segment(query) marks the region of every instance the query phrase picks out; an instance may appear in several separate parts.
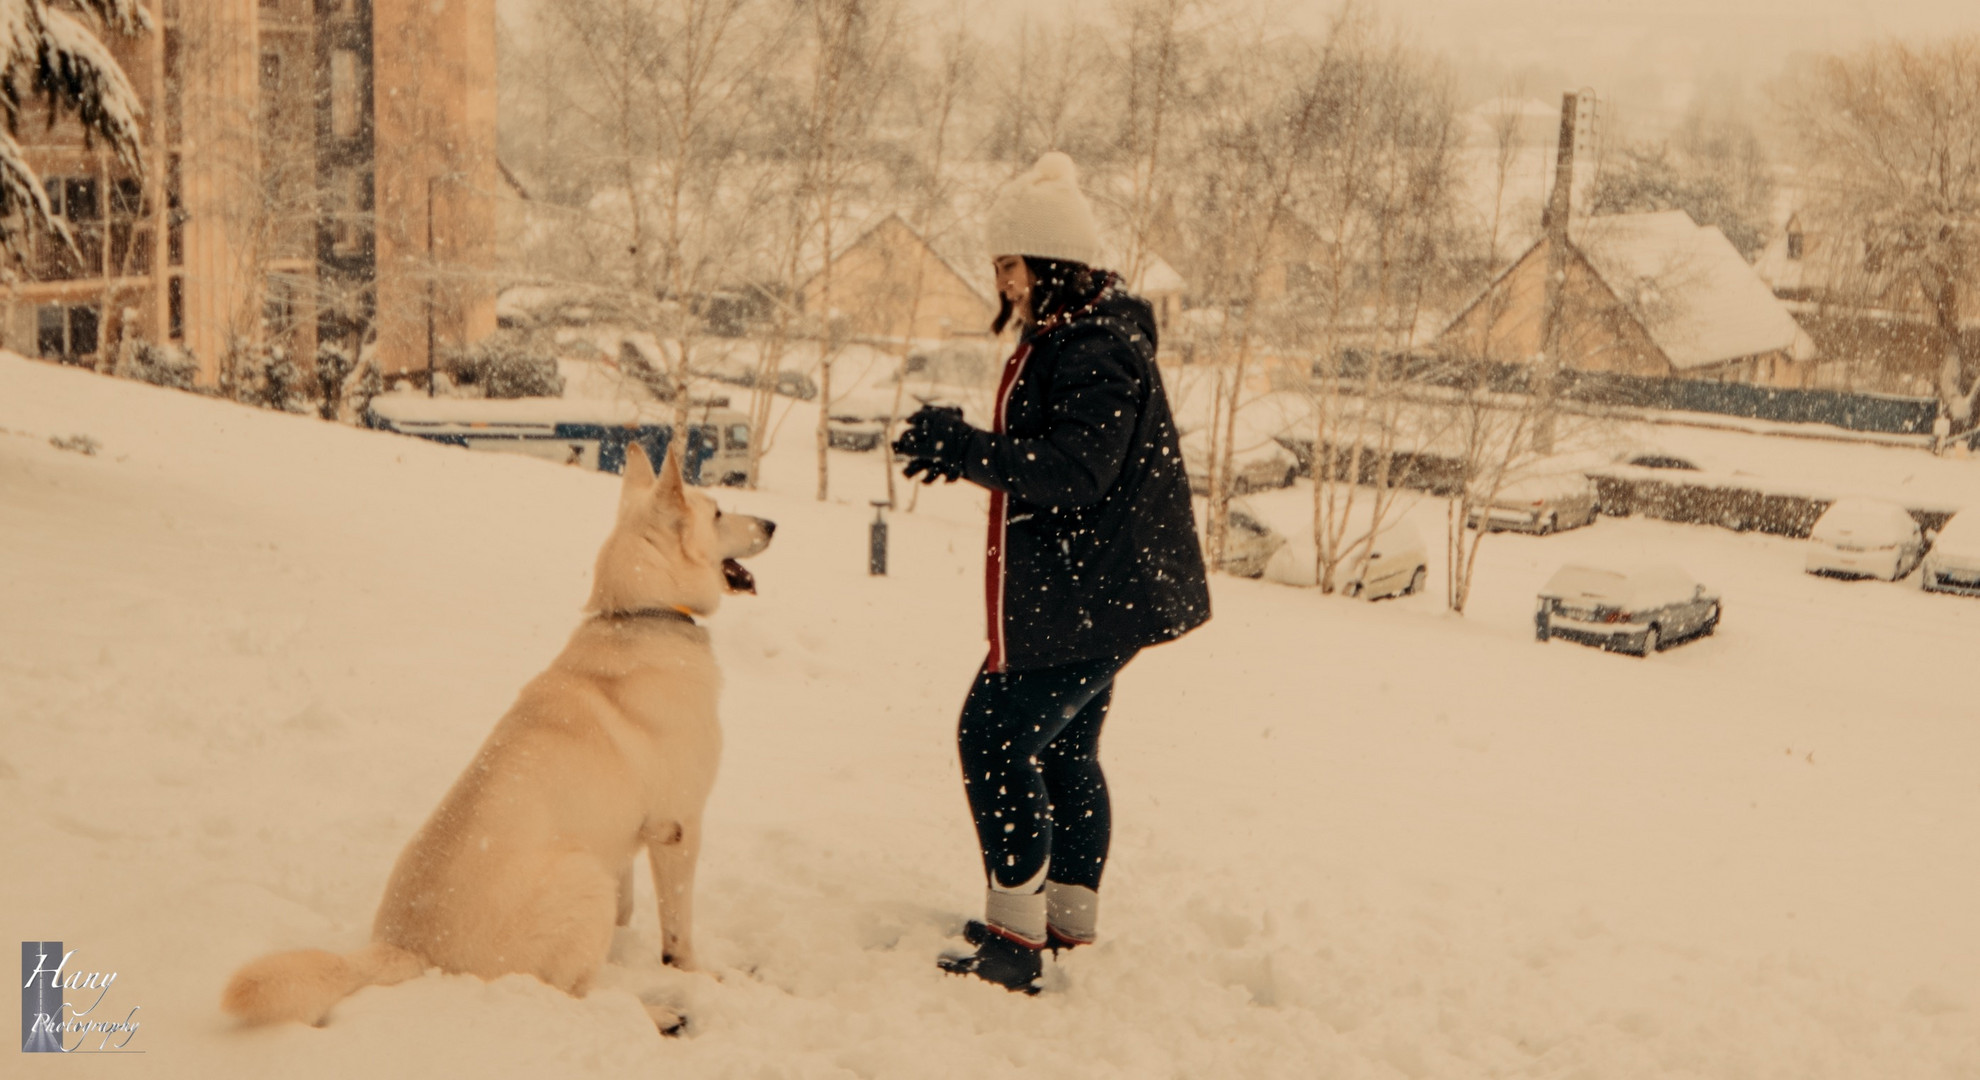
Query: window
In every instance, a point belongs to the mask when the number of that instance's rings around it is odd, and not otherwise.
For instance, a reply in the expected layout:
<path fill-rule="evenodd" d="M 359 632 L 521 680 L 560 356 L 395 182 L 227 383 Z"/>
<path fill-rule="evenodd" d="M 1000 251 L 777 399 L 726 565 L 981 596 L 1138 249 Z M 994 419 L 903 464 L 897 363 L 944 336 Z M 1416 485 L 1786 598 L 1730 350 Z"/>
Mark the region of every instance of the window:
<path fill-rule="evenodd" d="M 129 218 L 143 216 L 145 212 L 142 183 L 133 178 L 120 178 L 114 182 L 110 192 L 110 210 L 113 217 Z"/>
<path fill-rule="evenodd" d="M 1792 231 L 1787 234 L 1786 241 L 1786 253 L 1788 259 L 1798 261 L 1803 258 L 1804 246 L 1804 234 L 1798 231 Z"/>
<path fill-rule="evenodd" d="M 184 299 L 184 279 L 178 275 L 169 278 L 167 292 L 168 324 L 168 336 L 170 340 L 179 341 L 184 339 L 185 308 Z"/>
<path fill-rule="evenodd" d="M 281 111 L 282 83 L 282 59 L 279 53 L 267 50 L 260 55 L 259 77 L 260 106 L 265 128 L 272 129 L 278 123 Z"/>
<path fill-rule="evenodd" d="M 168 266 L 181 266 L 184 261 L 184 234 L 183 225 L 187 217 L 183 207 L 182 194 L 182 172 L 180 155 L 172 154 L 168 158 L 167 187 Z"/>
<path fill-rule="evenodd" d="M 59 305 L 45 305 L 37 308 L 37 343 L 38 355 L 45 358 L 58 358 L 66 354 L 66 310 Z"/>
<path fill-rule="evenodd" d="M 98 314 L 94 305 L 82 304 L 68 305 L 54 304 L 37 307 L 36 314 L 38 355 L 47 358 L 73 361 L 94 355 L 98 348 Z"/>
<path fill-rule="evenodd" d="M 70 280 L 101 275 L 104 250 L 104 233 L 98 180 L 91 177 L 49 177 L 44 179 L 43 186 L 52 216 L 63 219 L 69 227 L 75 246 L 74 253 L 57 238 L 50 236 L 37 238 L 34 276 L 43 280 Z"/>
<path fill-rule="evenodd" d="M 745 424 L 733 424 L 726 427 L 726 448 L 730 450 L 746 450 L 749 445 L 749 427 Z"/>
<path fill-rule="evenodd" d="M 332 136 L 338 138 L 354 138 L 360 134 L 360 96 L 358 54 L 350 49 L 338 49 L 332 52 L 330 59 L 330 127 Z"/>
<path fill-rule="evenodd" d="M 77 305 L 68 308 L 70 335 L 70 356 L 79 357 L 94 355 L 98 349 L 98 312 L 93 306 Z"/>
<path fill-rule="evenodd" d="M 367 177 L 363 170 L 351 169 L 340 173 L 331 182 L 325 193 L 325 210 L 332 254 L 341 257 L 361 255 L 366 247 L 369 193 Z"/>
<path fill-rule="evenodd" d="M 180 31 L 169 26 L 163 34 L 163 63 L 165 83 L 165 103 L 166 137 L 168 143 L 175 145 L 183 141 L 183 88 L 184 74 L 182 69 Z"/>

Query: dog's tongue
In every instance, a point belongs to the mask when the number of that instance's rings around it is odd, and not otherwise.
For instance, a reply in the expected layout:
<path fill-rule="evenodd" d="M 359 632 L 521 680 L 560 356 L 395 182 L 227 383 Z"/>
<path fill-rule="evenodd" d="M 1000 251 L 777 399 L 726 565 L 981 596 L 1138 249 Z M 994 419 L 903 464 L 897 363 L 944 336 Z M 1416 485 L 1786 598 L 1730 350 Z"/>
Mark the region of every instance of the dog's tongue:
<path fill-rule="evenodd" d="M 728 590 L 733 593 L 747 593 L 754 594 L 756 591 L 752 574 L 734 559 L 724 559 L 722 566 Z"/>

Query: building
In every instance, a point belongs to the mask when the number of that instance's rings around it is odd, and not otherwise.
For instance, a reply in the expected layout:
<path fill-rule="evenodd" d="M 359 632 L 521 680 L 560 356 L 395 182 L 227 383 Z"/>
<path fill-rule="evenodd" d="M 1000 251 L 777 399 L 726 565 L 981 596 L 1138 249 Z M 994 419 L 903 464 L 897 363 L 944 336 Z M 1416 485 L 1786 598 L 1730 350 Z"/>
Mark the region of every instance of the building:
<path fill-rule="evenodd" d="M 1173 266 L 1160 256 L 1151 253 L 1141 273 L 1130 286 L 1130 291 L 1147 301 L 1151 305 L 1159 331 L 1167 333 L 1181 317 L 1187 282 Z"/>
<path fill-rule="evenodd" d="M 1811 338 L 1716 227 L 1696 225 L 1684 211 L 1577 218 L 1561 296 L 1560 362 L 1569 369 L 1786 387 L 1809 386 L 1819 351 Z M 1549 240 L 1543 237 L 1472 300 L 1436 339 L 1441 349 L 1504 363 L 1534 362 L 1541 356 Z"/>
<path fill-rule="evenodd" d="M 23 278 L 0 291 L 0 345 L 29 354 L 83 360 L 129 338 L 182 345 L 198 359 L 202 384 L 218 384 L 224 359 L 279 345 L 308 363 L 319 341 L 370 342 L 385 373 L 423 371 L 444 348 L 477 340 L 494 329 L 495 191 L 501 182 L 495 158 L 494 0 L 147 0 L 156 29 L 142 40 L 108 42 L 143 102 L 144 179 L 121 172 L 109 154 L 85 146 L 78 125 L 23 121 L 23 142 L 56 207 L 76 235 L 79 258 L 50 237 L 33 237 Z"/>
<path fill-rule="evenodd" d="M 897 213 L 890 213 L 855 237 L 834 256 L 828 271 L 821 266 L 800 288 L 800 308 L 808 317 L 833 319 L 848 335 L 873 338 L 923 340 L 987 334 L 999 307 L 980 285 L 943 256 Z"/>
<path fill-rule="evenodd" d="M 1847 238 L 1822 227 L 1816 215 L 1796 210 L 1756 260 L 1755 269 L 1816 342 L 1819 352 L 1832 363 L 1824 381 L 1843 388 L 1924 395 L 1934 394 L 1947 344 L 1932 301 L 1915 277 L 1893 271 L 1877 250 L 1854 235 Z M 1967 355 L 1980 356 L 1980 291 L 1963 289 L 1957 318 Z"/>

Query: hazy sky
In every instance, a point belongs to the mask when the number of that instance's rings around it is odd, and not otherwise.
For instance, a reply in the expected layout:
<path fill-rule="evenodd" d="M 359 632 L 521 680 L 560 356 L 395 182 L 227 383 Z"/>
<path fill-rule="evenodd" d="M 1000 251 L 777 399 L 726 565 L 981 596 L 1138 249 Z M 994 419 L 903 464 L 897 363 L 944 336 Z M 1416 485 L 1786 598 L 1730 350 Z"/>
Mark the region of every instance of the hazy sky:
<path fill-rule="evenodd" d="M 1382 0 L 1376 5 L 1391 23 L 1425 46 L 1448 56 L 1460 73 L 1467 92 L 1476 99 L 1488 96 L 1509 77 L 1524 75 L 1524 86 L 1534 97 L 1557 101 L 1560 91 L 1587 85 L 1645 124 L 1682 112 L 1695 95 L 1757 90 L 1775 77 L 1793 53 L 1843 50 L 1886 35 L 1920 38 L 1963 32 L 1980 34 L 1980 0 Z M 1024 15 L 1089 10 L 1097 17 L 1109 8 L 1106 0 L 965 0 L 986 30 Z M 1339 5 L 1317 0 L 1293 0 L 1270 5 L 1290 25 L 1320 26 Z M 515 18 L 542 0 L 496 0 L 506 17 Z M 911 7 L 931 13 L 952 11 L 955 0 L 907 0 Z"/>

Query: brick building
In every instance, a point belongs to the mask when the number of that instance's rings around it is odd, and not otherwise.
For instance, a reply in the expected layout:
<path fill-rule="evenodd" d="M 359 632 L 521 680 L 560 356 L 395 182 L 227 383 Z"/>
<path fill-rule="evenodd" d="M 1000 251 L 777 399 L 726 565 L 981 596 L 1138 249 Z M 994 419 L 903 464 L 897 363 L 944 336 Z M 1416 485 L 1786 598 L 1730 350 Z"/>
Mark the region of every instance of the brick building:
<path fill-rule="evenodd" d="M 436 351 L 483 337 L 495 326 L 495 23 L 493 0 L 148 0 L 156 29 L 139 40 L 107 40 L 143 103 L 144 181 L 120 170 L 111 154 L 85 146 L 77 123 L 23 123 L 21 137 L 57 211 L 77 238 L 74 253 L 50 237 L 28 237 L 29 258 L 20 279 L 0 289 L 0 345 L 27 354 L 86 361 L 128 337 L 183 345 L 198 358 L 202 383 L 218 383 L 223 357 L 277 344 L 308 363 L 319 340 L 372 341 L 385 372 L 421 371 Z"/>

